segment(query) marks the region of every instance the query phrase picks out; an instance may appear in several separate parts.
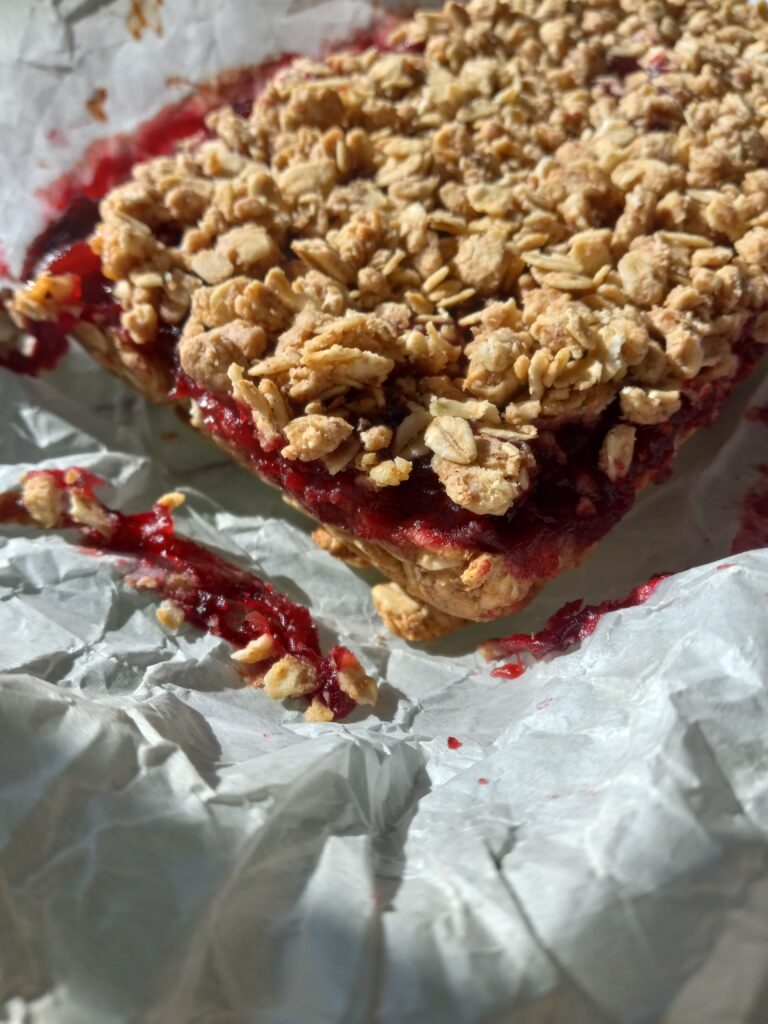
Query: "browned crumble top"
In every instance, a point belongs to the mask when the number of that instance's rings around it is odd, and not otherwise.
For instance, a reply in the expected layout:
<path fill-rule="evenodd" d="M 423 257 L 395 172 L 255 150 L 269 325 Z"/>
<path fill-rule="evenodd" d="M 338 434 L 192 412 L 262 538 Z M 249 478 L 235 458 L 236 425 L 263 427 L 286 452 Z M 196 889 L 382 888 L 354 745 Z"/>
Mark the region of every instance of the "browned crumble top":
<path fill-rule="evenodd" d="M 670 0 L 474 0 L 416 16 L 395 31 L 395 42 L 424 52 L 340 52 L 321 62 L 299 59 L 264 90 L 247 120 L 226 107 L 208 117 L 213 138 L 135 167 L 132 180 L 105 197 L 93 243 L 123 309 L 122 324 L 136 345 L 150 345 L 160 321 L 182 325 L 180 365 L 199 384 L 248 404 L 264 439 L 286 441 L 285 458 L 324 461 L 331 474 L 355 466 L 377 487 L 393 487 L 409 477 L 413 458 L 432 453 L 432 466 L 452 500 L 477 513 L 504 514 L 535 474 L 537 437 L 568 421 L 592 421 L 617 395 L 624 420 L 604 440 L 600 465 L 614 481 L 626 475 L 632 459 L 636 425 L 661 423 L 676 413 L 689 383 L 735 374 L 733 341 L 768 300 L 768 20 L 764 4 Z M 39 286 L 16 294 L 15 313 L 35 318 L 50 316 L 56 282 L 48 278 L 41 301 Z M 395 430 L 385 422 L 392 407 L 408 411 Z M 755 337 L 768 341 L 768 316 L 757 317 Z"/>

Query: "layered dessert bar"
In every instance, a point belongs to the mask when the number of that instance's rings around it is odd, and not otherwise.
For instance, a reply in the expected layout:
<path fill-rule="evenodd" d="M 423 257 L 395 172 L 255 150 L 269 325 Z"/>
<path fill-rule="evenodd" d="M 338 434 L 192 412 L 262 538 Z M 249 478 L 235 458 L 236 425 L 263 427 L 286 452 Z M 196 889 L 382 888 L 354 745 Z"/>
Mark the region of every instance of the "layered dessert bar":
<path fill-rule="evenodd" d="M 716 417 L 733 384 L 755 366 L 768 339 L 768 26 L 765 6 L 740 1 L 474 0 L 415 15 L 395 28 L 386 44 L 337 52 L 320 61 L 296 58 L 273 76 L 248 111 L 227 105 L 209 113 L 205 133 L 180 144 L 176 153 L 141 162 L 99 201 L 78 199 L 34 245 L 11 314 L 40 342 L 72 333 L 99 361 L 154 401 L 171 403 L 197 428 L 318 520 L 317 541 L 335 554 L 376 567 L 395 584 L 376 588 L 378 610 L 393 630 L 422 640 L 471 620 L 489 620 L 521 609 L 551 578 L 579 563 L 629 508 L 645 483 L 664 480 L 679 443 Z"/>

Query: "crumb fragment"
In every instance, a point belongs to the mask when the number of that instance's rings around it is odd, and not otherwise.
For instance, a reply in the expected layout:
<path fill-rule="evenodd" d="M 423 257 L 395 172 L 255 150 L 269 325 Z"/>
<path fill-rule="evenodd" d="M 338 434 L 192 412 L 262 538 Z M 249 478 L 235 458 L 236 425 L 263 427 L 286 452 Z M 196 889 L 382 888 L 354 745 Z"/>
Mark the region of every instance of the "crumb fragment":
<path fill-rule="evenodd" d="M 99 501 L 83 490 L 74 489 L 69 492 L 69 514 L 72 520 L 76 523 L 94 530 L 105 538 L 111 536 L 115 526 L 115 520 Z"/>
<path fill-rule="evenodd" d="M 164 599 L 156 611 L 156 617 L 159 623 L 166 628 L 173 631 L 179 628 L 184 620 L 184 612 L 180 605 L 172 599 Z"/>
<path fill-rule="evenodd" d="M 376 464 L 369 470 L 369 477 L 374 484 L 379 487 L 389 487 L 396 486 L 409 478 L 412 470 L 412 462 L 399 457 Z"/>
<path fill-rule="evenodd" d="M 21 498 L 22 503 L 32 519 L 44 528 L 53 528 L 59 524 L 62 512 L 62 500 L 59 488 L 51 477 L 43 473 L 28 474 L 23 481 Z"/>
<path fill-rule="evenodd" d="M 614 427 L 607 433 L 600 451 L 599 466 L 612 482 L 624 479 L 628 474 L 632 461 L 636 436 L 636 431 L 634 427 L 622 424 Z"/>
<path fill-rule="evenodd" d="M 249 641 L 247 645 L 239 650 L 235 650 L 231 655 L 232 659 L 240 663 L 248 665 L 255 664 L 268 659 L 274 656 L 276 652 L 276 646 L 273 638 L 268 634 L 265 634 L 255 639 Z"/>
<path fill-rule="evenodd" d="M 376 703 L 377 695 L 377 684 L 375 679 L 367 675 L 356 657 L 350 655 L 338 672 L 339 688 L 358 704 L 372 705 Z"/>
<path fill-rule="evenodd" d="M 163 506 L 172 512 L 179 507 L 185 502 L 186 498 L 184 494 L 177 491 L 167 492 L 157 499 L 157 504 Z"/>
<path fill-rule="evenodd" d="M 333 721 L 334 716 L 332 711 L 321 699 L 316 697 L 312 701 L 305 711 L 304 717 L 307 722 L 326 723 Z"/>
<path fill-rule="evenodd" d="M 107 117 L 104 107 L 109 94 L 105 87 L 100 87 L 95 89 L 91 95 L 85 103 L 86 110 L 93 118 L 102 122 L 107 122 Z"/>
<path fill-rule="evenodd" d="M 281 700 L 300 697 L 312 692 L 317 687 L 317 680 L 315 671 L 309 664 L 291 655 L 285 655 L 268 670 L 263 680 L 263 686 L 268 696 L 274 700 Z"/>

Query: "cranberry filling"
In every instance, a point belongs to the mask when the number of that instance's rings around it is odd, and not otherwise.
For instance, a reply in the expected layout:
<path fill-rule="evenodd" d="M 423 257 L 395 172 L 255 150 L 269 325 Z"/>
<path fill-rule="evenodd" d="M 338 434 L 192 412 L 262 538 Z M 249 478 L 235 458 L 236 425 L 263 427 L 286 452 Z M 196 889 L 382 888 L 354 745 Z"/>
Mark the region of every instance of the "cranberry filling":
<path fill-rule="evenodd" d="M 333 713 L 335 718 L 344 718 L 356 704 L 339 686 L 339 670 L 359 665 L 358 658 L 344 647 L 334 646 L 327 655 L 322 656 L 316 628 L 308 610 L 292 601 L 257 576 L 230 563 L 193 541 L 177 534 L 168 508 L 156 503 L 147 513 L 127 514 L 108 510 L 112 524 L 109 537 L 65 517 L 65 525 L 77 527 L 88 548 L 133 556 L 139 559 L 138 576 L 149 576 L 154 582 L 155 591 L 172 600 L 181 608 L 185 619 L 197 628 L 224 639 L 238 649 L 266 634 L 273 638 L 276 649 L 274 657 L 258 664 L 265 670 L 286 653 L 310 665 L 316 673 L 317 686 L 307 699 L 319 698 Z M 94 488 L 103 482 L 84 470 L 69 471 L 41 471 L 40 475 L 54 479 L 59 489 L 92 498 Z M 25 519 L 18 495 L 3 495 L 0 501 L 0 522 Z"/>

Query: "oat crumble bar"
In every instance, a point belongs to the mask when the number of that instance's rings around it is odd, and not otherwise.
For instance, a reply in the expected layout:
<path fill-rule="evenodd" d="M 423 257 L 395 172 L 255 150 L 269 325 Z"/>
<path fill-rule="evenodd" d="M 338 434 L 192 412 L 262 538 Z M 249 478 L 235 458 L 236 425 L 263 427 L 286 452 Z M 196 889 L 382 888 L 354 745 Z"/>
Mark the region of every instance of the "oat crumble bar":
<path fill-rule="evenodd" d="M 716 415 L 734 381 L 755 365 L 768 338 L 768 18 L 764 4 L 670 0 L 473 0 L 418 14 L 396 28 L 387 47 L 341 51 L 319 61 L 298 58 L 269 82 L 246 117 L 227 106 L 209 115 L 207 137 L 134 167 L 130 180 L 106 194 L 70 247 L 39 260 L 34 278 L 14 295 L 10 313 L 28 330 L 53 323 L 74 333 L 96 358 L 155 400 L 175 402 L 191 422 L 320 520 L 319 542 L 334 554 L 375 565 L 398 585 L 379 588 L 376 603 L 390 628 L 419 639 L 518 610 L 557 573 L 579 562 L 630 506 L 640 487 L 665 475 L 677 445 Z"/>

